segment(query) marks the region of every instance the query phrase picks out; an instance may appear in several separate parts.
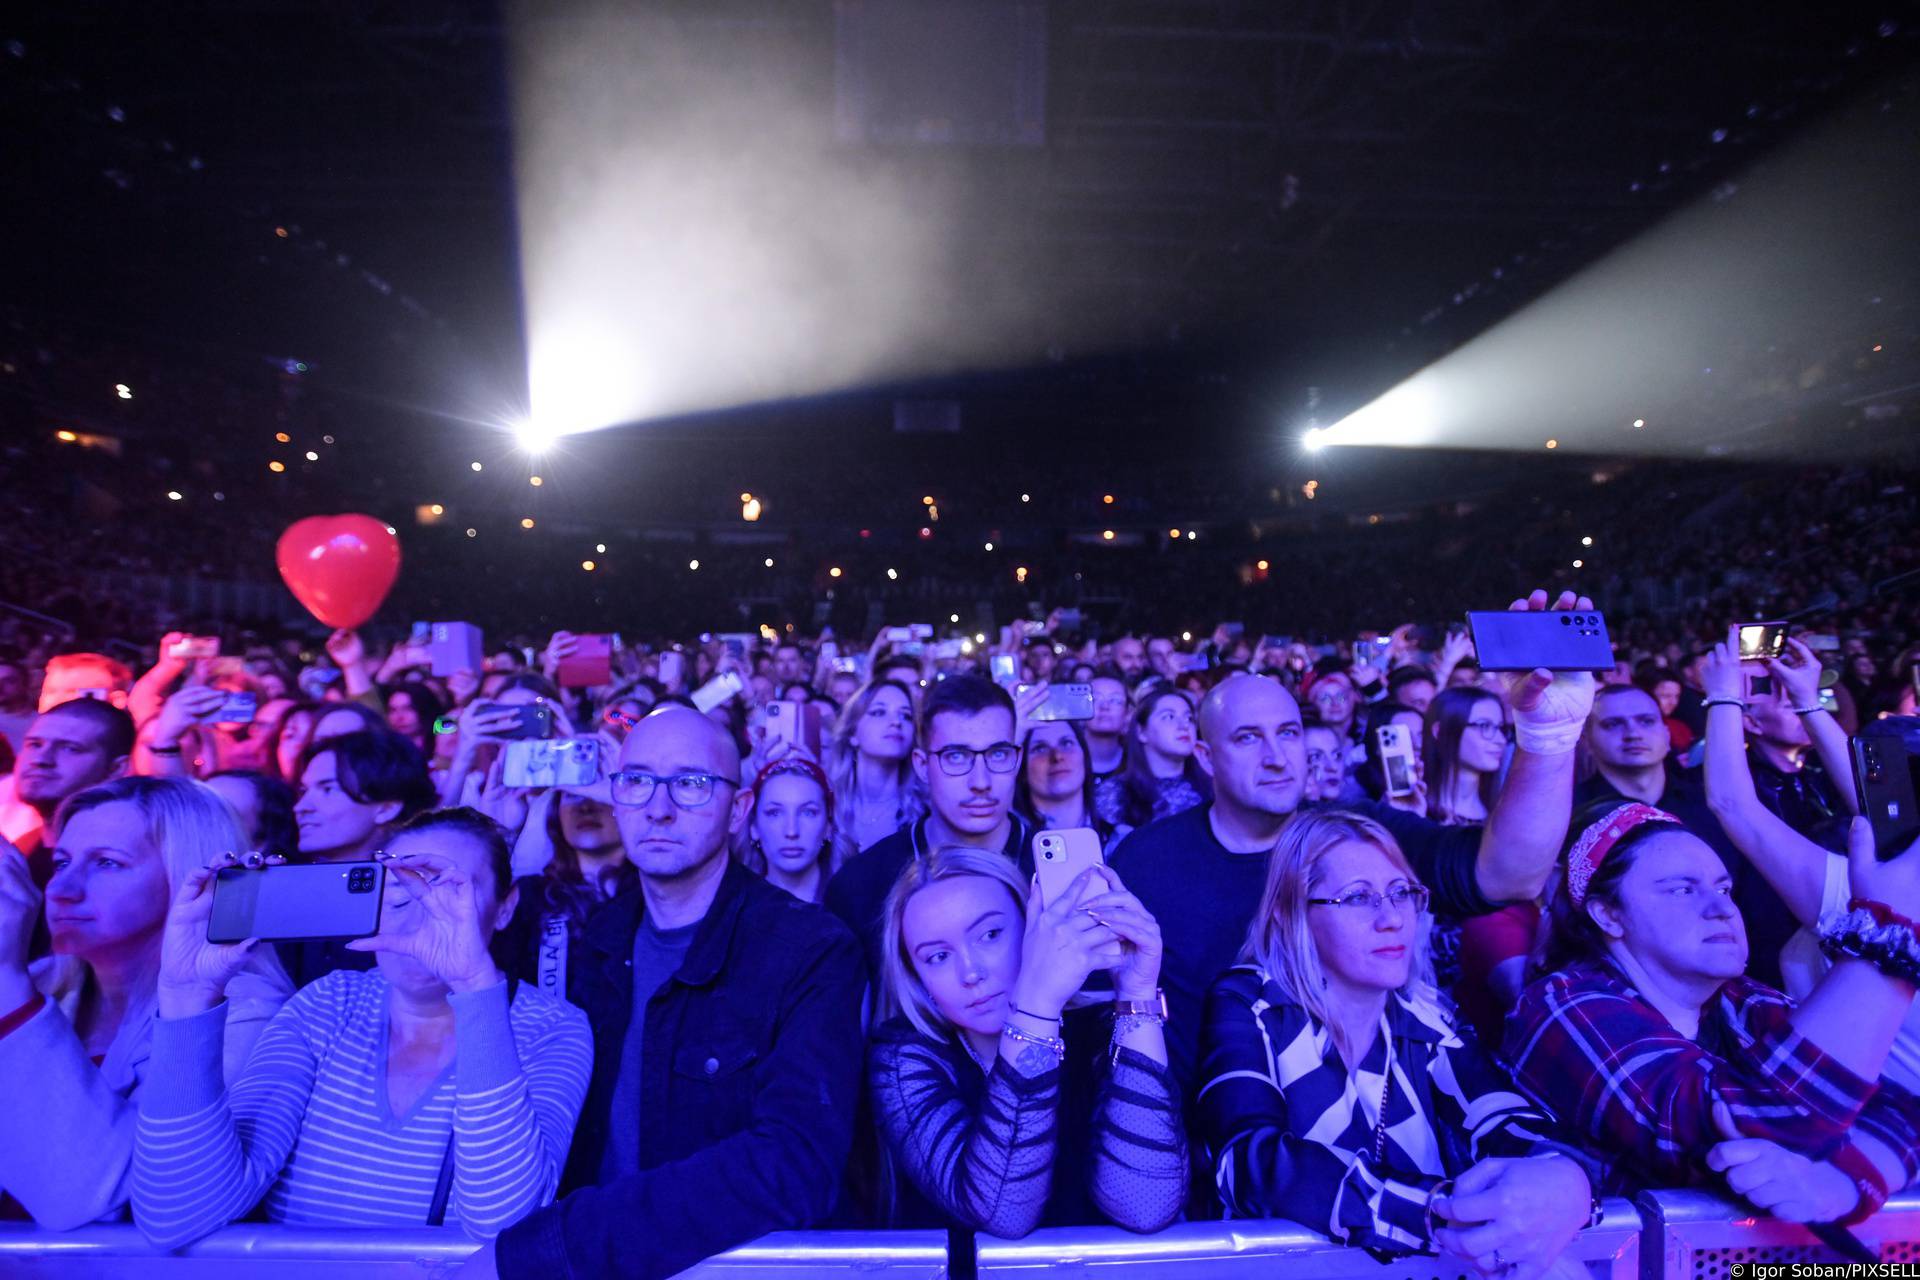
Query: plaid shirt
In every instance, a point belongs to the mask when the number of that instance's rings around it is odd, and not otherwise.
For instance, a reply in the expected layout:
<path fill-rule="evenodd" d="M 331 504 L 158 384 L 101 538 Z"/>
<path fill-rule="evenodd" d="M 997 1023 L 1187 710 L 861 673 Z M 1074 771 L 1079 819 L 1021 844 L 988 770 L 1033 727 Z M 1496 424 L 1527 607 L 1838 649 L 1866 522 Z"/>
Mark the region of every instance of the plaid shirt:
<path fill-rule="evenodd" d="M 1814 1158 L 1830 1158 L 1856 1125 L 1898 1153 L 1911 1181 L 1920 1139 L 1920 1104 L 1898 1085 L 1862 1079 L 1801 1035 L 1791 1024 L 1792 1000 L 1745 976 L 1728 981 L 1702 1011 L 1697 1039 L 1682 1036 L 1610 963 L 1584 962 L 1531 983 L 1507 1021 L 1505 1049 L 1518 1085 L 1616 1164 L 1620 1180 L 1641 1186 L 1692 1186 L 1718 1182 L 1703 1158 L 1722 1138 L 1712 1119 L 1713 1100 L 1726 1104 L 1740 1131 Z"/>

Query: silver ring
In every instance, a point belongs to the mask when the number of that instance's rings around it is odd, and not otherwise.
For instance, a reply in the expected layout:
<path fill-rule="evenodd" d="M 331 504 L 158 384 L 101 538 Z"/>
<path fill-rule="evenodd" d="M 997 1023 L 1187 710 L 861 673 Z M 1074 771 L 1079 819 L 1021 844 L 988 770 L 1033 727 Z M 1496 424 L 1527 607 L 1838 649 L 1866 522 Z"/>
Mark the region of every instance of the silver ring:
<path fill-rule="evenodd" d="M 1496 1248 L 1493 1252 L 1492 1257 L 1495 1269 L 1498 1270 L 1504 1270 L 1508 1264 L 1504 1260 L 1500 1250 Z"/>

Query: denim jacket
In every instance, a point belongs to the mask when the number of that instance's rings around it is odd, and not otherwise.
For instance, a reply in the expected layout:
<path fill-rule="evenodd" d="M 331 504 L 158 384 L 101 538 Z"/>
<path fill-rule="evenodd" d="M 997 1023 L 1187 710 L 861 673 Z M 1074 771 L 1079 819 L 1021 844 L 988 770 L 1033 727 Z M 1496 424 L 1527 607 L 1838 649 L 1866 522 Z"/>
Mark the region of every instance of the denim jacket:
<path fill-rule="evenodd" d="M 607 1137 L 613 1090 L 632 1008 L 631 956 L 644 905 L 638 887 L 613 898 L 591 917 L 582 940 L 576 1000 L 588 1014 L 595 1040 L 594 1072 L 562 1185 L 572 1192 L 500 1235 L 496 1249 L 500 1276 L 665 1277 L 766 1232 L 818 1226 L 833 1210 L 849 1149 L 864 1048 L 860 1021 L 864 976 L 859 944 L 839 921 L 731 862 L 678 972 L 646 1005 L 639 1173 L 594 1187 Z"/>

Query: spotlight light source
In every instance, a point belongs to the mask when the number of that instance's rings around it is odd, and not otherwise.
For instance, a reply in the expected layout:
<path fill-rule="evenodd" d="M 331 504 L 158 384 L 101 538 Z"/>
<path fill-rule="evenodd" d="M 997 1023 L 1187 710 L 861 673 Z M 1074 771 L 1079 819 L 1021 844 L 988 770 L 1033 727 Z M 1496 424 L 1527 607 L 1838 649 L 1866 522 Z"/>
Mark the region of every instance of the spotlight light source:
<path fill-rule="evenodd" d="M 837 565 L 829 568 L 829 577 L 837 579 L 842 576 L 842 570 Z"/>
<path fill-rule="evenodd" d="M 1031 499 L 1031 495 L 1027 493 L 1022 493 L 1019 500 L 1023 503 L 1029 503 Z"/>
<path fill-rule="evenodd" d="M 897 570 L 889 567 L 886 571 L 887 578 L 891 581 L 897 580 L 898 576 Z"/>
<path fill-rule="evenodd" d="M 1633 429 L 1643 429 L 1646 423 L 1644 418 L 1635 418 L 1632 423 Z"/>
<path fill-rule="evenodd" d="M 761 517 L 763 506 L 760 500 L 750 495 L 743 500 L 741 508 L 741 518 L 747 522 L 755 522 Z"/>
<path fill-rule="evenodd" d="M 596 566 L 596 562 L 591 559 L 586 559 L 581 562 L 581 567 L 584 571 L 591 572 L 595 570 Z"/>
<path fill-rule="evenodd" d="M 992 552 L 994 549 L 994 544 L 990 541 L 983 544 L 985 552 Z"/>
<path fill-rule="evenodd" d="M 318 453 L 314 451 L 307 451 L 304 456 L 308 462 L 316 462 L 320 459 Z"/>
<path fill-rule="evenodd" d="M 285 471 L 285 467 L 283 463 L 277 460 L 269 461 L 268 468 L 271 472 L 277 473 L 281 473 Z"/>
<path fill-rule="evenodd" d="M 533 487 L 541 487 L 544 482 L 542 477 L 536 474 L 529 477 L 529 484 Z"/>
<path fill-rule="evenodd" d="M 133 394 L 129 386 L 125 384 L 115 384 L 114 389 L 118 398 L 125 400 L 132 400 Z"/>
<path fill-rule="evenodd" d="M 61 430 L 56 433 L 56 438 L 62 442 L 67 443 L 73 443 L 78 441 L 78 434 L 70 430 Z"/>
<path fill-rule="evenodd" d="M 470 465 L 472 471 L 477 473 L 483 471 L 483 464 L 478 461 L 474 461 Z"/>
<path fill-rule="evenodd" d="M 595 546 L 596 553 L 602 554 L 606 553 L 607 549 L 606 544 L 602 543 L 597 543 Z"/>
<path fill-rule="evenodd" d="M 445 510 L 443 504 L 435 503 L 429 506 L 430 513 L 434 516 L 439 516 L 444 515 Z"/>
<path fill-rule="evenodd" d="M 1186 539 L 1190 541 L 1197 540 L 1197 532 L 1193 530 L 1188 530 L 1186 534 Z"/>
<path fill-rule="evenodd" d="M 698 571 L 700 567 L 700 561 L 696 558 L 690 560 L 688 565 L 689 571 Z"/>
<path fill-rule="evenodd" d="M 1301 437 L 1302 448 L 1310 452 L 1318 452 L 1326 442 L 1326 429 L 1317 427 L 1308 429 Z"/>
<path fill-rule="evenodd" d="M 1181 637 L 1183 643 L 1190 643 L 1192 639 L 1192 635 L 1190 631 L 1183 631 Z"/>
<path fill-rule="evenodd" d="M 950 615 L 950 623 L 955 623 L 956 625 L 959 621 L 959 615 L 956 613 Z"/>
<path fill-rule="evenodd" d="M 1269 570 L 1270 562 L 1264 558 L 1256 562 L 1256 568 L 1258 571 L 1265 572 Z"/>
<path fill-rule="evenodd" d="M 1592 547 L 1594 540 L 1591 536 L 1583 536 L 1581 540 L 1581 545 L 1584 547 Z"/>
<path fill-rule="evenodd" d="M 514 422 L 510 428 L 516 444 L 529 454 L 542 454 L 556 442 L 559 433 L 547 424 L 530 419 Z"/>
<path fill-rule="evenodd" d="M 465 532 L 465 536 L 469 538 L 473 538 L 477 537 L 477 529 L 469 527 Z"/>
<path fill-rule="evenodd" d="M 1572 561 L 1572 568 L 1579 569 L 1584 567 L 1584 563 L 1582 559 L 1576 559 Z"/>
<path fill-rule="evenodd" d="M 535 527 L 535 520 L 531 517 L 525 517 L 520 522 L 522 529 L 530 530 Z"/>
<path fill-rule="evenodd" d="M 1102 531 L 1102 540 L 1111 541 L 1115 539 L 1115 532 L 1110 529 Z"/>
<path fill-rule="evenodd" d="M 290 435 L 283 431 L 276 433 L 274 439 L 279 443 L 285 444 L 290 443 Z"/>
<path fill-rule="evenodd" d="M 764 567 L 771 569 L 773 568 L 775 563 L 773 558 L 769 557 L 764 560 Z"/>
<path fill-rule="evenodd" d="M 183 496 L 178 490 L 169 490 L 166 495 L 169 500 L 174 501 L 181 501 Z"/>

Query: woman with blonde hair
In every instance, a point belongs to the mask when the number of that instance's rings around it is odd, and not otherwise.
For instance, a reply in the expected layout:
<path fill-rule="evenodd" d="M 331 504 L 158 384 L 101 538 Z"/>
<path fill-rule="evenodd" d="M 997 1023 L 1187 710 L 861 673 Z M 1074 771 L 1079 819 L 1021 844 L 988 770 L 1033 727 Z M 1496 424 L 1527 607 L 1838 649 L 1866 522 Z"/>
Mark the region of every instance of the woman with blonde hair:
<path fill-rule="evenodd" d="M 1111 1221 L 1136 1232 L 1156 1231 L 1173 1222 L 1186 1195 L 1187 1159 L 1178 1095 L 1167 1065 L 1158 924 L 1104 867 L 1089 868 L 1050 904 L 1000 853 L 954 846 L 908 864 L 887 898 L 883 919 L 882 1008 L 889 1020 L 876 1029 L 868 1063 L 877 1126 L 893 1163 L 947 1225 L 1018 1238 L 1041 1226 Z M 1090 974 L 1110 970 L 1116 999 L 1105 1009 L 1066 1010 Z M 1094 1063 L 1091 1080 L 1066 1070 L 1070 1043 L 1074 1064 Z M 1061 1128 L 1084 1139 L 1060 1142 Z"/>
<path fill-rule="evenodd" d="M 865 685 L 848 700 L 836 722 L 826 762 L 836 815 L 834 864 L 838 865 L 870 845 L 918 819 L 926 810 L 924 798 L 910 763 L 915 740 L 915 704 L 911 691 L 897 680 L 877 679 Z"/>
<path fill-rule="evenodd" d="M 66 800 L 55 817 L 44 909 L 54 954 L 28 965 L 27 951 L 42 901 L 22 857 L 0 848 L 0 1078 L 32 1084 L 11 1106 L 0 1107 L 0 1189 L 43 1226 L 66 1230 L 120 1211 L 127 1204 L 139 1096 L 148 1080 L 165 923 L 172 898 L 194 875 L 248 850 L 234 812 L 214 789 L 184 778 L 125 777 L 78 792 Z M 229 1012 L 215 1062 L 229 1082 L 237 1076 L 259 1034 L 293 989 L 268 947 L 247 956 L 228 991 Z"/>
<path fill-rule="evenodd" d="M 1536 1276 L 1553 1262 L 1594 1213 L 1587 1170 L 1549 1137 L 1550 1121 L 1522 1097 L 1496 1062 L 1458 1029 L 1431 981 L 1419 920 L 1429 898 L 1391 834 L 1372 820 L 1340 810 L 1300 813 L 1286 826 L 1270 858 L 1267 880 L 1241 959 L 1211 990 L 1204 1027 L 1199 1115 L 1220 1197 L 1229 1218 L 1286 1218 L 1383 1255 L 1446 1251 L 1469 1260 L 1486 1275 Z"/>

